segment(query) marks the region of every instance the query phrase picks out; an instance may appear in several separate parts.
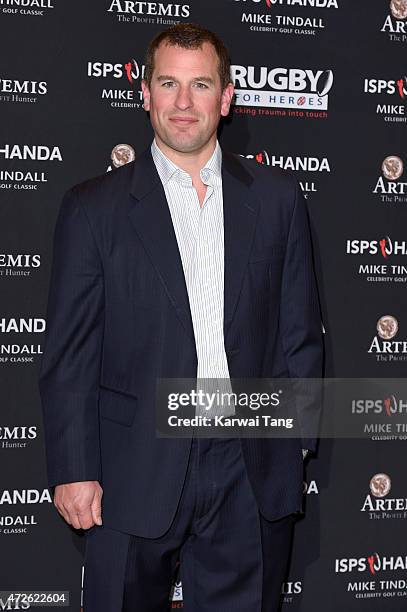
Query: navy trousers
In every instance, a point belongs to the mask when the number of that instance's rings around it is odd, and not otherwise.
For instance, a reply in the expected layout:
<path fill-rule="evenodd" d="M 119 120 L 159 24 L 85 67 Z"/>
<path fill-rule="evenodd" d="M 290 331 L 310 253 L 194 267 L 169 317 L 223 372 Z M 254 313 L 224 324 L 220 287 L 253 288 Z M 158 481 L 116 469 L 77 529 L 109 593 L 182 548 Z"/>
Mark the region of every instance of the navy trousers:
<path fill-rule="evenodd" d="M 186 479 L 175 517 L 168 531 L 161 537 L 152 539 L 135 536 L 99 526 L 92 527 L 86 534 L 84 589 L 84 612 L 164 612 L 171 609 L 170 592 L 179 567 L 185 612 L 275 612 L 279 610 L 281 587 L 285 577 L 290 552 L 294 518 L 294 514 L 272 522 L 266 520 L 259 511 L 247 476 L 239 439 L 193 439 Z"/>

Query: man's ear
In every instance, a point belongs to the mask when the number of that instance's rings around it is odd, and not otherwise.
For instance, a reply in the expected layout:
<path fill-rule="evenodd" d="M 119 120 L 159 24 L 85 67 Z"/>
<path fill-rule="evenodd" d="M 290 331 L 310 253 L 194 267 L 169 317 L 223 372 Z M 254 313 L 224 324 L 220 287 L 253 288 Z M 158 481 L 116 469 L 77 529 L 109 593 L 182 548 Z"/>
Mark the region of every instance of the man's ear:
<path fill-rule="evenodd" d="M 142 79 L 141 85 L 143 97 L 143 102 L 144 108 L 147 112 L 148 111 L 150 110 L 150 91 L 146 81 Z"/>
<path fill-rule="evenodd" d="M 228 83 L 228 84 L 222 93 L 221 106 L 221 114 L 222 116 L 226 116 L 229 114 L 230 106 L 232 102 L 234 93 L 234 86 L 232 83 Z"/>

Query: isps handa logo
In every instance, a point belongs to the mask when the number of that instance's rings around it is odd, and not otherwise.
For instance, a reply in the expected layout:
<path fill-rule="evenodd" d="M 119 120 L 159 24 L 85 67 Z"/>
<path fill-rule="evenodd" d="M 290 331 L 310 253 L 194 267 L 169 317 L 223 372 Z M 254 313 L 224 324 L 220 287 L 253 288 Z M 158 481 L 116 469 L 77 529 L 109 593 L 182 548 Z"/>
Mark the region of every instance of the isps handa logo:
<path fill-rule="evenodd" d="M 89 61 L 87 65 L 87 77 L 94 79 L 102 79 L 103 82 L 107 81 L 110 87 L 103 87 L 99 92 L 99 99 L 114 109 L 143 109 L 142 92 L 140 86 L 140 82 L 144 74 L 144 66 L 141 66 L 133 57 L 127 61 L 122 63 L 118 63 L 95 61 Z"/>
<path fill-rule="evenodd" d="M 406 109 L 407 99 L 407 75 L 400 75 L 396 78 L 389 79 L 387 78 L 365 78 L 363 88 L 364 93 L 374 97 L 377 102 L 375 109 L 376 114 L 382 117 L 385 122 L 400 123 L 407 123 Z"/>
<path fill-rule="evenodd" d="M 390 494 L 392 487 L 392 481 L 389 475 L 385 473 L 377 473 L 370 478 L 369 487 L 370 491 L 366 496 L 359 512 L 366 513 L 370 520 L 397 519 L 407 519 L 407 499 L 391 497 Z"/>
<path fill-rule="evenodd" d="M 51 163 L 61 163 L 63 159 L 60 147 L 53 145 L 43 145 L 37 144 L 33 145 L 8 143 L 0 145 L 0 190 L 38 190 L 48 182 L 48 174 L 51 167 Z"/>
<path fill-rule="evenodd" d="M 397 340 L 394 339 L 397 335 L 399 331 L 399 324 L 397 319 L 392 315 L 383 315 L 378 319 L 376 326 L 376 334 L 371 342 L 368 353 L 376 358 L 377 362 L 405 362 L 407 359 L 407 339 Z"/>
<path fill-rule="evenodd" d="M 372 192 L 376 195 L 380 197 L 380 201 L 385 204 L 398 204 L 407 202 L 407 183 L 404 179 L 404 164 L 402 158 L 397 155 L 388 155 L 383 161 L 381 165 L 381 175 L 377 180 Z"/>
<path fill-rule="evenodd" d="M 294 171 L 299 174 L 299 182 L 303 193 L 306 198 L 318 192 L 319 184 L 318 177 L 323 174 L 331 172 L 331 168 L 330 163 L 327 157 L 303 156 L 298 156 L 270 154 L 265 150 L 258 151 L 260 152 L 240 155 L 248 159 L 253 159 L 260 164 L 280 168 L 287 170 Z"/>
<path fill-rule="evenodd" d="M 365 239 L 348 239 L 346 242 L 346 247 L 345 251 L 347 256 L 354 257 L 358 260 L 357 274 L 365 280 L 369 282 L 384 283 L 407 283 L 407 241 L 401 240 L 395 240 L 387 235 L 373 240 Z M 374 258 L 374 263 L 370 263 L 370 258 Z"/>
<path fill-rule="evenodd" d="M 384 259 L 388 259 L 392 255 L 407 255 L 407 241 L 394 241 L 388 236 L 386 236 L 377 240 L 347 240 L 346 245 L 346 252 L 349 254 L 364 254 L 373 255 L 380 254 Z"/>
<path fill-rule="evenodd" d="M 351 412 L 354 417 L 360 420 L 362 430 L 361 437 L 369 437 L 371 441 L 407 440 L 407 424 L 406 420 L 407 410 L 407 402 L 405 397 L 398 397 L 393 393 L 389 392 L 386 397 L 373 397 L 353 398 L 351 404 Z M 375 494 L 379 491 L 379 478 L 371 481 L 371 487 L 372 495 L 379 496 Z M 388 490 L 384 487 L 381 487 L 383 491 Z"/>
<path fill-rule="evenodd" d="M 328 100 L 328 95 L 333 85 L 334 77 L 332 70 L 313 70 L 309 69 L 280 67 L 231 65 L 231 73 L 235 88 L 234 105 L 233 110 L 235 114 L 248 114 L 252 116 L 294 117 L 314 119 L 327 118 Z"/>
<path fill-rule="evenodd" d="M 389 13 L 386 17 L 382 27 L 380 31 L 387 34 L 391 42 L 400 43 L 407 43 L 407 0 L 391 0 L 388 5 L 389 7 Z"/>
<path fill-rule="evenodd" d="M 334 571 L 337 576 L 349 576 L 350 580 L 344 585 L 346 593 L 356 598 L 359 607 L 362 599 L 380 598 L 391 601 L 407 597 L 407 581 L 405 577 L 405 572 L 407 568 L 407 555 L 382 555 L 377 552 L 373 552 L 365 556 L 357 556 L 345 558 L 336 558 L 334 562 Z M 402 610 L 405 606 L 393 609 Z M 379 606 L 378 609 L 386 609 Z"/>
<path fill-rule="evenodd" d="M 350 573 L 355 572 L 362 573 L 366 572 L 372 576 L 375 576 L 381 572 L 401 570 L 407 571 L 407 556 L 381 556 L 376 552 L 365 557 L 343 558 L 335 559 L 335 573 Z"/>

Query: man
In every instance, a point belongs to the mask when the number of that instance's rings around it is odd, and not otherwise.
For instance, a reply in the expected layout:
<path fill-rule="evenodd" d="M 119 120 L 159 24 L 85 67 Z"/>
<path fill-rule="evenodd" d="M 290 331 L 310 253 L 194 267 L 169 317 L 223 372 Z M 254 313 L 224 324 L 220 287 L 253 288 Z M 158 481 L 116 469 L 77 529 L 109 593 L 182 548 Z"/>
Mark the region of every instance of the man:
<path fill-rule="evenodd" d="M 157 438 L 155 431 L 155 391 L 158 378 L 319 377 L 321 373 L 321 327 L 304 201 L 297 182 L 290 176 L 221 151 L 216 135 L 220 117 L 228 114 L 233 95 L 228 54 L 220 38 L 199 26 L 183 23 L 158 34 L 148 47 L 142 91 L 155 135 L 153 143 L 135 162 L 72 189 L 64 198 L 55 230 L 54 255 L 47 319 L 47 338 L 40 377 L 50 486 L 55 486 L 54 504 L 68 523 L 86 532 L 84 603 L 86 612 L 165 611 L 179 558 L 185 608 L 189 611 L 273 612 L 278 609 L 281 586 L 287 566 L 294 515 L 301 510 L 303 471 L 301 446 L 314 450 L 315 440 L 281 439 Z"/>

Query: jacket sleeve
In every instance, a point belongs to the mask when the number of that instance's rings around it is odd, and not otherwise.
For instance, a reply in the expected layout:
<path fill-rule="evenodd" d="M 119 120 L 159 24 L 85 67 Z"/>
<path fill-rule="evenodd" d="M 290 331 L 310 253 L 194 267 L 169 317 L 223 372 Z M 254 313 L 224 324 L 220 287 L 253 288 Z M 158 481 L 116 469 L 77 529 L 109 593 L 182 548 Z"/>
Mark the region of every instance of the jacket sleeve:
<path fill-rule="evenodd" d="M 305 201 L 298 181 L 293 178 L 294 186 L 294 207 L 290 225 L 283 271 L 280 313 L 280 326 L 283 349 L 286 357 L 290 378 L 302 379 L 292 384 L 295 395 L 296 413 L 302 435 L 302 448 L 315 451 L 321 405 L 323 351 L 321 318 L 318 295 L 314 271 L 310 232 Z"/>
<path fill-rule="evenodd" d="M 65 195 L 59 213 L 54 232 L 52 268 L 48 299 L 45 343 L 38 382 L 42 405 L 49 487 L 64 483 L 101 479 L 98 404 L 99 386 L 104 320 L 104 282 L 102 264 L 89 221 L 74 188 Z"/>

